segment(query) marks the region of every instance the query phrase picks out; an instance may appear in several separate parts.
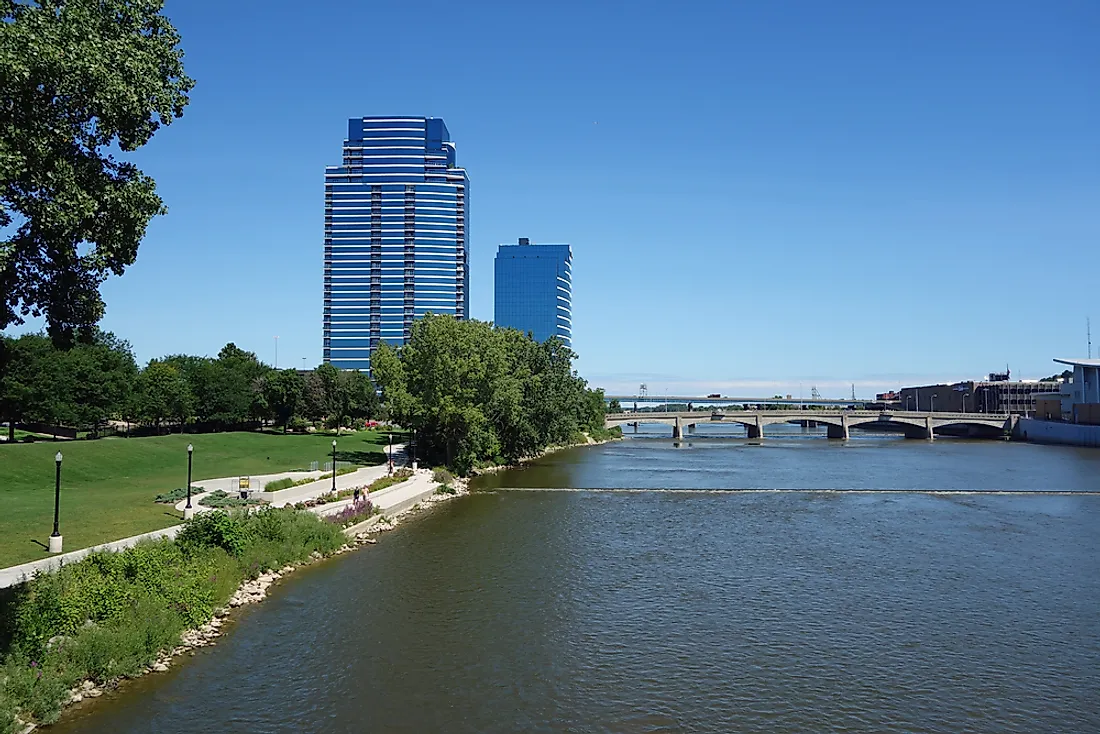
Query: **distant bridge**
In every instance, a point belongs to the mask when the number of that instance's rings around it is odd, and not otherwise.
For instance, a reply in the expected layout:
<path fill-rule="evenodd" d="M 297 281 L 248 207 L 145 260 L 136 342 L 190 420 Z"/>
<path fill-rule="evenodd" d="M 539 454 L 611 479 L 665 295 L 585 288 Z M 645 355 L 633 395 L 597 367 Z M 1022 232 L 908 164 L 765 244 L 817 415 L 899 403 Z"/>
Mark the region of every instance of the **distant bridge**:
<path fill-rule="evenodd" d="M 683 439 L 685 430 L 701 424 L 726 423 L 738 423 L 745 427 L 749 438 L 764 438 L 764 426 L 783 423 L 808 423 L 825 424 L 829 438 L 849 440 L 851 428 L 870 430 L 900 432 L 911 438 L 933 439 L 937 432 L 974 437 L 995 437 L 1010 434 L 1017 416 L 1004 414 L 907 411 L 825 410 L 792 410 L 705 412 L 660 412 L 608 413 L 605 417 L 605 427 L 621 426 L 625 424 L 655 423 L 673 426 L 673 439 Z"/>
<path fill-rule="evenodd" d="M 617 401 L 625 406 L 631 403 L 667 405 L 679 404 L 718 405 L 781 405 L 802 406 L 807 405 L 843 407 L 876 402 L 870 399 L 831 399 L 807 397 L 749 397 L 727 396 L 714 397 L 706 396 L 650 395 L 605 395 L 605 402 Z"/>

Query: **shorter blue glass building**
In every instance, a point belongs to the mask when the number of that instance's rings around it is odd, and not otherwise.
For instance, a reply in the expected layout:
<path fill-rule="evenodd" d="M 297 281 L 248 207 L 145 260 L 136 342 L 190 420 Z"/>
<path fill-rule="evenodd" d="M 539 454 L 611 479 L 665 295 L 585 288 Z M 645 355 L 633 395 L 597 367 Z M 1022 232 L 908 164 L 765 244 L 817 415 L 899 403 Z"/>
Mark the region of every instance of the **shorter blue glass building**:
<path fill-rule="evenodd" d="M 517 245 L 500 245 L 495 260 L 495 325 L 530 333 L 535 340 L 540 342 L 557 335 L 567 346 L 571 346 L 571 247 L 567 244 L 531 245 L 528 238 L 520 238 Z"/>

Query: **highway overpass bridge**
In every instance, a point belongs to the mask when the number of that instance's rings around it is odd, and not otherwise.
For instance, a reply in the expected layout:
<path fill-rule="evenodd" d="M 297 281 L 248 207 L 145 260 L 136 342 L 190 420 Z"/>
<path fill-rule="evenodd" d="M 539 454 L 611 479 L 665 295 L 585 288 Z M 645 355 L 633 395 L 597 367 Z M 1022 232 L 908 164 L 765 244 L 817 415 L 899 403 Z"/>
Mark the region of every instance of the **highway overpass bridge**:
<path fill-rule="evenodd" d="M 779 423 L 824 424 L 827 428 L 827 437 L 848 440 L 852 428 L 903 433 L 909 438 L 933 439 L 937 432 L 972 437 L 998 437 L 1010 434 L 1017 416 L 1003 414 L 906 411 L 824 410 L 757 410 L 718 411 L 609 413 L 605 417 L 605 427 L 629 424 L 653 423 L 672 425 L 674 439 L 683 439 L 685 430 L 701 424 L 736 423 L 744 425 L 749 438 L 764 438 L 765 426 Z"/>

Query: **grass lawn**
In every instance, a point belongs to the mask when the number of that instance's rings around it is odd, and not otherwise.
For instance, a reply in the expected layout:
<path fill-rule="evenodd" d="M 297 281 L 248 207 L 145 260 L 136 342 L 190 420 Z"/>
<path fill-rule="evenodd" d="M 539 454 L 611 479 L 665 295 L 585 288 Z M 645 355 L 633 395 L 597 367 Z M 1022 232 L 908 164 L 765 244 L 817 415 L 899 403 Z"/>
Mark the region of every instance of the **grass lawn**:
<path fill-rule="evenodd" d="M 182 513 L 153 501 L 156 494 L 186 485 L 187 443 L 194 444 L 193 483 L 226 476 L 267 474 L 308 468 L 312 461 L 324 462 L 331 457 L 332 434 L 289 434 L 236 432 L 228 433 L 174 435 L 143 438 L 108 438 L 90 441 L 46 441 L 27 444 L 0 444 L 0 568 L 48 557 L 46 549 L 53 522 L 55 462 L 53 457 L 59 449 L 63 454 L 60 527 L 66 552 L 181 523 Z M 363 465 L 382 464 L 387 436 L 370 430 L 339 436 L 337 459 Z"/>

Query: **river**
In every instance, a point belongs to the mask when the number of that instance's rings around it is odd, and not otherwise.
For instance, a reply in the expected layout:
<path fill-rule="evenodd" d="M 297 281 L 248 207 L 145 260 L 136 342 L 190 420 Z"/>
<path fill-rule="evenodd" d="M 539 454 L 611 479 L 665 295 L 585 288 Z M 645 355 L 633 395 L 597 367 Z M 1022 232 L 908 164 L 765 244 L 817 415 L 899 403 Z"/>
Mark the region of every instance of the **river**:
<path fill-rule="evenodd" d="M 933 442 L 860 434 L 845 444 L 793 426 L 754 443 L 704 428 L 678 446 L 654 429 L 622 442 L 553 453 L 525 469 L 480 478 L 481 492 L 439 506 L 361 551 L 302 570 L 282 583 L 266 602 L 239 615 L 216 646 L 67 713 L 55 732 L 622 732 L 1100 732 L 1100 495 L 1100 450 L 944 439 Z M 585 491 L 498 491 L 502 488 L 579 488 Z"/>

